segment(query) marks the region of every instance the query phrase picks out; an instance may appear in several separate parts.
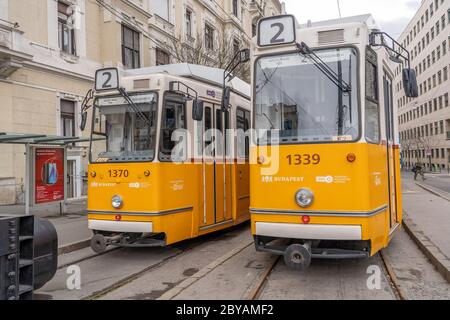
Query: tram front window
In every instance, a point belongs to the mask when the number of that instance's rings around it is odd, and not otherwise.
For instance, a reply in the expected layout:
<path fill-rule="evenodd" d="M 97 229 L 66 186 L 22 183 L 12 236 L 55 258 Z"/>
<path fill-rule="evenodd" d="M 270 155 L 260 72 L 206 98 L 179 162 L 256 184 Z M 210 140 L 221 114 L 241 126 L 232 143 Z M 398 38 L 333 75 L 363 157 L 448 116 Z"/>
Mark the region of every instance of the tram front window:
<path fill-rule="evenodd" d="M 129 104 L 124 97 L 119 96 L 99 98 L 96 103 L 93 133 L 104 135 L 106 139 L 101 141 L 93 142 L 91 153 L 92 160 L 95 162 L 129 162 L 152 161 L 155 156 L 156 128 L 157 93 L 146 93 L 144 94 L 130 94 L 130 99 L 133 101 L 134 105 Z"/>
<path fill-rule="evenodd" d="M 349 48 L 315 50 L 316 55 L 336 73 L 340 82 L 347 84 L 352 88 L 349 92 L 343 91 L 343 87 L 330 80 L 329 75 L 321 70 L 311 59 L 298 53 L 262 57 L 256 62 L 255 113 L 255 127 L 260 133 L 259 144 L 265 144 L 269 143 L 274 144 L 314 143 L 340 141 L 355 141 L 359 136 L 358 79 L 357 75 L 358 67 L 356 50 Z"/>

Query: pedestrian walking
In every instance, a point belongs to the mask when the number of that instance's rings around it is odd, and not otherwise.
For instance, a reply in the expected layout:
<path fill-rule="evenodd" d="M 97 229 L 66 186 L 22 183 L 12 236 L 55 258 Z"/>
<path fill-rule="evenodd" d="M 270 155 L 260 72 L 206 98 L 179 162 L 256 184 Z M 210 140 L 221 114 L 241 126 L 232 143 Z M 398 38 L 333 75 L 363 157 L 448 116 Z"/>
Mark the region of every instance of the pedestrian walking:
<path fill-rule="evenodd" d="M 421 163 L 416 163 L 415 167 L 413 168 L 414 176 L 414 180 L 417 180 L 417 177 L 420 175 L 422 178 L 422 180 L 425 180 L 424 172 L 423 167 Z"/>

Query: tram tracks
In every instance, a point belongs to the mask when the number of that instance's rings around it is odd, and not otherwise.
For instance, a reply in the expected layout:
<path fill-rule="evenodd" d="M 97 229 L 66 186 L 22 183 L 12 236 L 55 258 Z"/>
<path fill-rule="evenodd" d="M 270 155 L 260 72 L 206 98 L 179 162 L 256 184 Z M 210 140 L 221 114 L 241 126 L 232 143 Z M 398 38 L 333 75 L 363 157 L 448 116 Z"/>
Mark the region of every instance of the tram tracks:
<path fill-rule="evenodd" d="M 387 255 L 382 251 L 380 251 L 379 254 L 380 259 L 382 262 L 384 270 L 390 285 L 395 295 L 398 300 L 407 300 L 406 295 L 403 291 L 403 290 L 399 282 L 395 272 L 389 259 Z"/>
<path fill-rule="evenodd" d="M 210 248 L 218 248 L 227 235 L 221 234 L 181 244 L 172 248 L 177 250 L 138 268 L 126 271 L 120 277 L 116 274 L 114 282 L 103 283 L 103 286 L 90 291 L 79 298 L 84 300 L 107 299 L 156 299 L 160 300 L 193 299 L 220 299 L 232 297 L 246 301 L 276 298 L 319 299 L 323 298 L 338 299 L 351 299 L 358 297 L 405 300 L 410 298 L 404 292 L 410 293 L 410 283 L 405 280 L 404 268 L 398 271 L 398 265 L 389 250 L 380 252 L 368 262 L 358 262 L 327 263 L 319 261 L 311 266 L 312 270 L 305 274 L 288 271 L 279 256 L 267 255 L 263 253 L 254 253 L 252 248 L 253 242 L 249 237 L 241 236 L 247 231 L 239 228 L 232 236 L 240 235 L 228 245 L 225 250 L 218 250 L 211 256 Z M 366 268 L 376 264 L 381 270 L 382 290 L 375 292 L 365 288 L 370 273 L 366 275 Z M 89 267 L 98 270 L 98 266 L 110 260 L 107 255 L 122 256 L 119 249 L 112 249 L 105 253 L 88 257 L 82 260 L 101 259 L 88 262 Z M 215 289 L 219 286 L 233 291 L 232 296 L 225 291 L 214 296 Z M 293 283 L 290 291 L 279 290 L 285 285 Z M 88 285 L 89 281 L 103 281 L 92 278 L 83 280 Z M 162 275 L 170 270 L 173 275 L 167 277 Z M 348 289 L 354 287 L 360 291 L 355 293 Z M 104 276 L 111 278 L 112 274 L 105 271 Z M 124 256 L 129 256 L 130 250 L 123 252 Z M 197 262 L 198 257 L 203 257 L 203 262 Z M 355 276 L 349 274 L 349 270 L 354 270 Z M 345 285 L 341 288 L 339 284 L 342 280 Z M 321 290 L 325 290 L 322 295 L 317 293 Z M 310 289 L 313 294 L 309 295 Z M 234 287 L 228 284 L 233 283 Z"/>

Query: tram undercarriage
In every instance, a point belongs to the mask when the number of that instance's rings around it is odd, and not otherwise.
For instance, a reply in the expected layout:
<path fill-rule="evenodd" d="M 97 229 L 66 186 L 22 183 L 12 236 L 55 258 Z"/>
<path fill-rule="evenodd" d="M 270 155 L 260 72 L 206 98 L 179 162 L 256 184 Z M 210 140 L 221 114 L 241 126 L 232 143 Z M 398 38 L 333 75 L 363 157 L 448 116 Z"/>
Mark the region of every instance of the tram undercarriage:
<path fill-rule="evenodd" d="M 370 241 L 358 240 L 340 241 L 320 240 L 316 240 L 277 238 L 262 236 L 254 236 L 256 250 L 282 256 L 287 266 L 292 269 L 300 271 L 306 270 L 310 265 L 312 259 L 329 259 L 333 260 L 344 259 L 362 259 L 370 257 L 371 249 L 371 245 Z"/>
<path fill-rule="evenodd" d="M 97 253 L 101 253 L 105 252 L 108 246 L 123 247 L 162 247 L 166 246 L 167 242 L 165 233 L 118 233 L 110 232 L 94 231 L 94 235 L 91 240 L 91 248 Z"/>

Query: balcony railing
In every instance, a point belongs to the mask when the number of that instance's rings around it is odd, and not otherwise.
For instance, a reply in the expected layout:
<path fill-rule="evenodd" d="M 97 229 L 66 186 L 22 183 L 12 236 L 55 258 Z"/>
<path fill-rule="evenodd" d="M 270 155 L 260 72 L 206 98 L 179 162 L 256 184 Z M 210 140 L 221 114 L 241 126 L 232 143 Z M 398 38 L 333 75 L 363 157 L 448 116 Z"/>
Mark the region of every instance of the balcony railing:
<path fill-rule="evenodd" d="M 33 56 L 23 51 L 23 32 L 19 30 L 17 24 L 7 23 L 0 20 L 0 78 L 7 78 L 14 72 L 18 69 L 22 67 L 22 62 L 27 60 L 31 60 Z"/>

